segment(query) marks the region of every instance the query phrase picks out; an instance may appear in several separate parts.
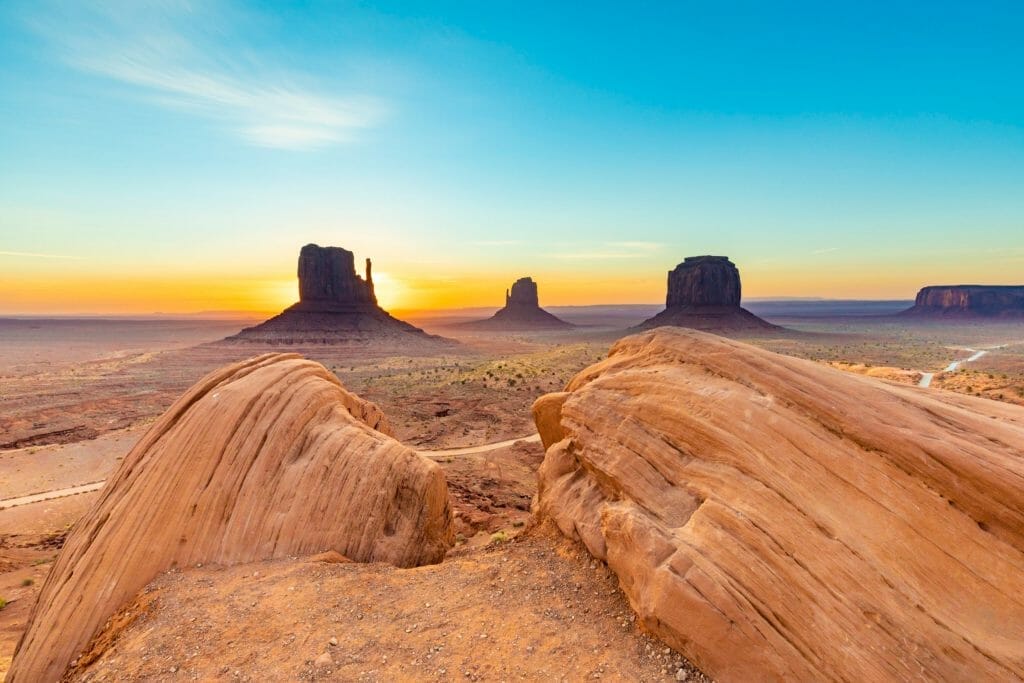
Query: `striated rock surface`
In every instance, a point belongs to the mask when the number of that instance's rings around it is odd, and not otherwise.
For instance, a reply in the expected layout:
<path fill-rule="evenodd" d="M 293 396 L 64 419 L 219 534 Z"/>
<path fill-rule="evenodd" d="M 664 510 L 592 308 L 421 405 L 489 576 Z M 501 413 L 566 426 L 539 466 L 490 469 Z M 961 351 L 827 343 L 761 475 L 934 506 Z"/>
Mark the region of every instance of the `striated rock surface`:
<path fill-rule="evenodd" d="M 444 474 L 438 466 L 389 437 L 383 415 L 377 407 L 346 391 L 328 369 L 293 354 L 268 354 L 215 371 L 196 384 L 164 414 L 134 448 L 105 487 L 95 506 L 75 527 L 46 580 L 8 674 L 8 682 L 56 681 L 111 616 L 157 575 L 174 567 L 202 563 L 231 564 L 333 551 L 359 562 L 380 561 L 404 567 L 440 562 L 453 541 L 452 516 Z"/>
<path fill-rule="evenodd" d="M 392 343 L 402 346 L 424 346 L 433 347 L 454 346 L 456 342 L 429 334 L 410 324 L 393 317 L 378 305 L 374 289 L 371 260 L 366 258 L 365 278 L 355 274 L 353 253 L 342 248 L 308 244 L 301 249 L 298 264 L 300 301 L 276 316 L 258 325 L 243 330 L 225 341 L 231 343 L 255 343 L 284 345 L 307 344 L 350 344 L 364 346 L 371 343 Z"/>
<path fill-rule="evenodd" d="M 1019 680 L 1024 671 L 1024 409 L 971 397 L 921 390 L 854 375 L 699 332 L 663 328 L 621 339 L 608 358 L 578 374 L 563 393 L 540 398 L 533 409 L 547 452 L 540 473 L 536 509 L 610 565 L 642 621 L 718 681 Z"/>
<path fill-rule="evenodd" d="M 712 331 L 767 331 L 780 329 L 740 307 L 741 295 L 741 283 L 738 269 L 727 257 L 706 255 L 687 258 L 668 273 L 666 309 L 638 326 L 645 329 L 661 326 L 677 326 Z"/>
<path fill-rule="evenodd" d="M 914 306 L 903 313 L 905 315 L 927 317 L 1006 317 L 1013 318 L 1024 317 L 1024 286 L 954 285 L 956 286 L 930 286 L 922 288 L 917 294 Z"/>
<path fill-rule="evenodd" d="M 572 324 L 564 321 L 540 307 L 537 284 L 529 277 L 524 277 L 517 280 L 506 293 L 505 306 L 488 319 L 463 323 L 458 327 L 486 330 L 534 330 L 571 328 Z"/>

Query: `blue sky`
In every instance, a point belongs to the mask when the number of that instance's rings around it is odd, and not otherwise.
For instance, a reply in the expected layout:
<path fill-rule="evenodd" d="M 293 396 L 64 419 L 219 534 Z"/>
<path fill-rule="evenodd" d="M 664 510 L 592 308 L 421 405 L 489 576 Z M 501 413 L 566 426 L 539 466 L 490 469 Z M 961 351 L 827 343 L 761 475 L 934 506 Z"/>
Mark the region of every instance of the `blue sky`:
<path fill-rule="evenodd" d="M 275 304 L 290 297 L 297 247 L 312 240 L 369 255 L 394 284 L 392 306 L 499 304 L 506 283 L 525 273 L 537 277 L 547 304 L 658 301 L 664 296 L 664 272 L 688 254 L 727 253 L 740 267 L 750 296 L 908 297 L 927 283 L 1024 282 L 1024 7 L 1019 3 L 449 3 L 14 2 L 0 10 L 0 311 L 189 310 Z M 119 300 L 117 292 L 133 288 L 141 294 Z"/>

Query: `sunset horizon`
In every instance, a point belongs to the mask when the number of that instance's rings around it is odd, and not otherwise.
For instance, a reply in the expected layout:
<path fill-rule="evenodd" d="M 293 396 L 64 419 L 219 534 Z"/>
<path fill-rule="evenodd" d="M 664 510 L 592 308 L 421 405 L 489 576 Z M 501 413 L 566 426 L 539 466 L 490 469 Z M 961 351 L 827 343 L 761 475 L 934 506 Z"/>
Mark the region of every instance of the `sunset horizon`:
<path fill-rule="evenodd" d="M 653 0 L 645 2 L 329 0 L 0 0 L 0 678 L 6 683 L 73 681 L 585 681 L 707 683 L 858 681 L 1024 681 L 1024 2 Z"/>
<path fill-rule="evenodd" d="M 0 167 L 0 315 L 225 310 L 276 311 L 294 301 L 296 250 L 307 241 L 343 247 L 378 263 L 382 304 L 403 311 L 495 306 L 513 278 L 532 274 L 549 306 L 658 302 L 664 298 L 664 273 L 691 254 L 725 254 L 741 267 L 745 296 L 907 300 L 928 284 L 1017 284 L 1024 266 L 1024 104 L 1011 78 L 1021 64 L 1014 42 L 1020 14 L 999 6 L 984 14 L 948 5 L 925 22 L 911 6 L 838 8 L 809 3 L 785 15 L 753 2 L 731 14 L 703 5 L 598 6 L 583 17 L 564 7 L 538 5 L 516 17 L 500 8 L 315 5 L 304 11 L 231 2 L 169 2 L 156 5 L 100 2 L 11 2 L 0 9 L 0 147 L 7 162 Z"/>

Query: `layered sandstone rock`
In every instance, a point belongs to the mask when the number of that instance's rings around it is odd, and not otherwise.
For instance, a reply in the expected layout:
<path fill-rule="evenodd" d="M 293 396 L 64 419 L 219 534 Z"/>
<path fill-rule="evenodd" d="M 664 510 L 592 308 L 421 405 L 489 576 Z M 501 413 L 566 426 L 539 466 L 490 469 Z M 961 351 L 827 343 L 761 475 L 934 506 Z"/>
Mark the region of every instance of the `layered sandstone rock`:
<path fill-rule="evenodd" d="M 505 306 L 488 319 L 461 324 L 460 327 L 485 330 L 536 330 L 569 328 L 573 326 L 541 308 L 539 302 L 537 284 L 529 277 L 524 277 L 517 280 L 512 286 L 510 290 L 506 290 Z"/>
<path fill-rule="evenodd" d="M 643 623 L 720 681 L 1018 680 L 1024 673 L 1024 412 L 1012 405 L 897 385 L 854 375 L 699 332 L 664 328 L 621 339 L 607 359 L 581 372 L 563 393 L 540 398 L 533 409 L 547 452 L 540 472 L 536 509 L 610 565 Z"/>
<path fill-rule="evenodd" d="M 75 527 L 45 582 L 8 675 L 7 681 L 56 681 L 108 619 L 155 576 L 174 567 L 206 563 L 231 564 L 333 551 L 359 562 L 380 561 L 404 567 L 440 562 L 453 541 L 452 516 L 443 470 L 391 438 L 379 408 L 346 391 L 329 370 L 295 355 L 268 354 L 212 372 L 181 397 L 137 444 L 107 484 L 93 509 Z"/>
<path fill-rule="evenodd" d="M 1024 286 L 1002 286 L 958 285 L 956 286 L 930 286 L 922 288 L 917 295 L 913 307 L 904 312 L 904 315 L 928 317 L 1006 317 L 1016 318 L 1024 317 Z"/>
<path fill-rule="evenodd" d="M 758 330 L 765 331 L 780 329 L 740 307 L 741 295 L 741 283 L 738 268 L 725 256 L 696 256 L 687 258 L 668 273 L 666 309 L 640 325 L 642 329 L 668 325 L 713 331 Z"/>
<path fill-rule="evenodd" d="M 257 343 L 283 345 L 306 344 L 348 344 L 361 345 L 392 342 L 396 344 L 434 347 L 453 346 L 456 342 L 431 335 L 410 324 L 395 318 L 378 305 L 374 288 L 370 259 L 366 259 L 365 278 L 355 274 L 353 252 L 337 247 L 322 247 L 309 243 L 301 249 L 298 264 L 298 275 L 300 300 L 280 314 L 256 326 L 245 329 L 224 341 L 231 343 Z"/>

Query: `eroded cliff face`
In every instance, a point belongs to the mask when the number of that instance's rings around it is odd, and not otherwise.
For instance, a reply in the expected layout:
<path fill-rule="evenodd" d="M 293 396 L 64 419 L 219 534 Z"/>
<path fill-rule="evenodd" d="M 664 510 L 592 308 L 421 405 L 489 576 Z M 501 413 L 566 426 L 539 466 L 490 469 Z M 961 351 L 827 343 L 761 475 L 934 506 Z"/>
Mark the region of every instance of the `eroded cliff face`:
<path fill-rule="evenodd" d="M 523 277 L 515 281 L 510 290 L 506 295 L 506 306 L 518 306 L 530 308 L 539 308 L 538 286 L 530 277 Z"/>
<path fill-rule="evenodd" d="M 687 258 L 668 274 L 666 306 L 670 308 L 677 306 L 740 306 L 741 296 L 741 284 L 738 268 L 725 256 L 696 256 Z"/>
<path fill-rule="evenodd" d="M 8 674 L 8 682 L 56 681 L 111 616 L 157 575 L 172 568 L 202 563 L 231 564 L 333 551 L 360 562 L 381 561 L 404 567 L 440 562 L 453 542 L 452 515 L 444 474 L 440 467 L 391 438 L 379 408 L 346 391 L 325 367 L 292 354 L 267 354 L 214 371 L 189 390 L 147 432 L 107 483 L 95 507 L 76 525 L 46 580 Z"/>
<path fill-rule="evenodd" d="M 619 340 L 607 359 L 581 372 L 562 393 L 541 397 L 533 409 L 546 450 L 534 509 L 609 564 L 643 623 L 719 681 L 1017 680 L 1024 672 L 1024 409 L 995 402 L 920 390 L 853 375 L 692 330 L 663 328 Z"/>
<path fill-rule="evenodd" d="M 722 333 L 741 332 L 773 332 L 782 329 L 765 321 L 741 307 L 741 283 L 738 269 L 726 256 L 696 256 L 687 258 L 668 274 L 666 309 L 639 325 L 642 330 L 663 326 L 676 326 Z"/>
<path fill-rule="evenodd" d="M 300 306 L 315 310 L 327 309 L 333 306 L 342 307 L 356 305 L 377 305 L 373 286 L 370 259 L 366 263 L 366 279 L 356 274 L 354 266 L 354 253 L 339 247 L 321 247 L 315 244 L 308 244 L 301 248 L 298 264 L 298 275 L 300 298 Z"/>
<path fill-rule="evenodd" d="M 957 285 L 955 286 L 930 286 L 922 288 L 916 296 L 915 305 L 904 313 L 911 315 L 1001 317 L 1024 317 L 1024 286 L 1003 286 Z"/>

